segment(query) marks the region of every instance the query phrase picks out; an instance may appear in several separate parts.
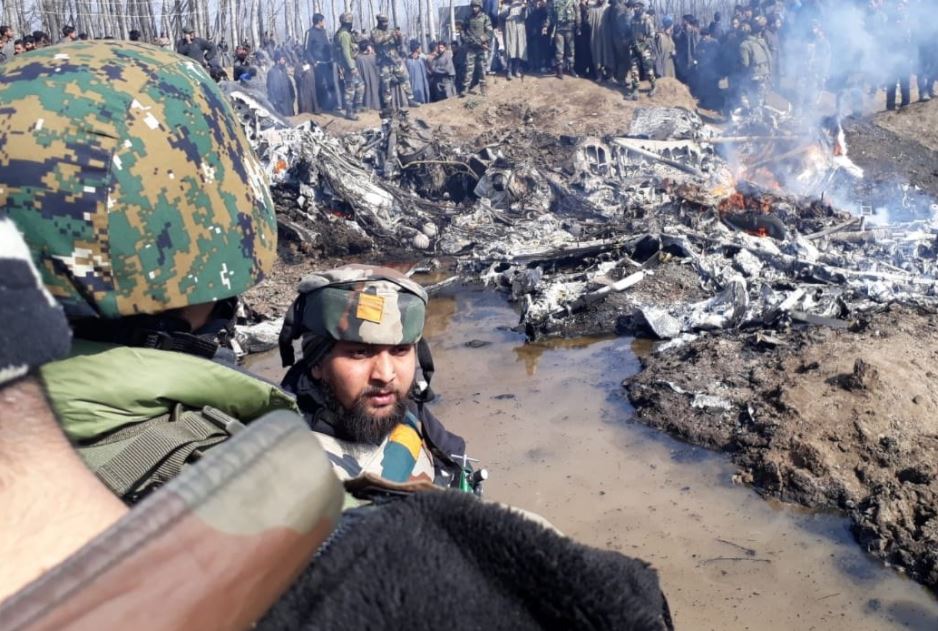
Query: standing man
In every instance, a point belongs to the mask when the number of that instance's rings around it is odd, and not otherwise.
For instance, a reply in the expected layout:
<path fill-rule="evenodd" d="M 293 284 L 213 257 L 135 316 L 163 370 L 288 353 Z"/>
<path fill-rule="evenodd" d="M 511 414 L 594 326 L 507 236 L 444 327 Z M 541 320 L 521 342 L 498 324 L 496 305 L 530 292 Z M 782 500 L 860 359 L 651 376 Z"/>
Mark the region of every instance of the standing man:
<path fill-rule="evenodd" d="M 649 98 L 655 95 L 657 89 L 654 67 L 654 49 L 655 27 L 652 17 L 645 12 L 645 3 L 641 0 L 633 2 L 635 10 L 632 19 L 632 37 L 630 50 L 631 62 L 630 74 L 631 78 L 631 90 L 629 96 L 630 100 L 637 100 L 640 78 L 643 73 L 650 84 Z"/>
<path fill-rule="evenodd" d="M 656 77 L 668 77 L 672 78 L 676 77 L 674 60 L 675 54 L 675 47 L 673 37 L 673 19 L 669 16 L 665 16 L 662 20 L 662 27 L 656 37 L 655 47 L 656 53 Z"/>
<path fill-rule="evenodd" d="M 413 98 L 410 88 L 409 76 L 402 64 L 400 48 L 403 42 L 403 35 L 399 28 L 390 29 L 388 16 L 380 14 L 376 17 L 377 27 L 371 31 L 371 39 L 374 44 L 381 81 L 382 107 L 388 110 L 392 109 L 392 88 L 398 88 L 403 91 L 409 107 L 418 107 L 419 105 Z"/>
<path fill-rule="evenodd" d="M 14 55 L 14 47 L 15 35 L 12 27 L 8 25 L 0 25 L 0 63 L 3 63 L 12 59 Z"/>
<path fill-rule="evenodd" d="M 275 53 L 276 63 L 267 74 L 267 83 L 268 99 L 278 113 L 284 116 L 295 116 L 294 104 L 296 93 L 291 79 L 287 71 L 287 57 L 285 51 L 278 49 Z"/>
<path fill-rule="evenodd" d="M 338 107 L 333 66 L 333 46 L 329 41 L 325 29 L 324 15 L 316 12 L 312 18 L 312 26 L 306 33 L 304 46 L 306 57 L 313 66 L 315 77 L 317 100 L 321 108 L 326 111 L 333 111 Z"/>
<path fill-rule="evenodd" d="M 364 94 L 364 85 L 355 63 L 355 54 L 356 48 L 351 31 L 353 26 L 354 17 L 352 13 L 346 12 L 339 16 L 340 26 L 333 39 L 334 54 L 340 79 L 343 83 L 343 103 L 345 110 L 345 117 L 349 120 L 359 120 L 355 113 L 362 109 Z"/>
<path fill-rule="evenodd" d="M 509 81 L 513 77 L 521 78 L 522 64 L 528 60 L 527 48 L 526 21 L 528 10 L 526 0 L 509 0 L 502 11 L 501 16 L 503 32 L 505 57 L 507 62 L 506 77 Z"/>
<path fill-rule="evenodd" d="M 61 44 L 72 43 L 78 39 L 78 35 L 76 30 L 74 26 L 70 25 L 67 25 L 62 28 L 63 38 L 58 42 Z"/>
<path fill-rule="evenodd" d="M 750 29 L 740 45 L 739 58 L 741 100 L 742 106 L 750 109 L 761 108 L 764 103 L 767 89 L 767 83 L 771 75 L 771 55 L 765 42 L 760 36 L 762 27 L 758 21 L 754 20 L 748 24 Z"/>
<path fill-rule="evenodd" d="M 194 60 L 204 67 L 211 68 L 218 66 L 218 50 L 214 43 L 201 37 L 196 37 L 194 28 L 190 25 L 186 25 L 183 29 L 183 38 L 177 42 L 176 48 L 176 52 Z"/>
<path fill-rule="evenodd" d="M 551 0 L 548 13 L 548 22 L 544 25 L 545 32 L 552 35 L 554 48 L 554 67 L 557 78 L 562 79 L 564 67 L 571 76 L 577 77 L 574 68 L 575 47 L 574 36 L 580 32 L 580 12 L 576 0 Z"/>
<path fill-rule="evenodd" d="M 442 39 L 437 42 L 435 51 L 428 56 L 427 63 L 430 80 L 431 96 L 433 102 L 453 97 L 456 93 L 454 83 L 454 79 L 456 75 L 452 52 L 447 49 L 446 42 Z"/>
<path fill-rule="evenodd" d="M 609 75 L 609 71 L 614 65 L 614 53 L 611 40 L 608 36 L 607 29 L 607 14 L 609 7 L 604 0 L 597 0 L 595 4 L 588 9 L 587 24 L 582 28 L 590 28 L 590 40 L 591 54 L 594 78 L 598 82 L 603 82 Z"/>
<path fill-rule="evenodd" d="M 486 59 L 494 33 L 491 20 L 487 14 L 482 11 L 482 0 L 472 0 L 470 6 L 471 15 L 464 20 L 462 27 L 462 34 L 466 68 L 459 97 L 465 97 L 472 83 L 474 76 L 478 74 L 478 81 L 481 95 L 485 96 L 486 70 Z"/>
<path fill-rule="evenodd" d="M 418 103 L 425 104 L 430 102 L 430 93 L 429 82 L 425 57 L 418 41 L 414 40 L 410 44 L 410 56 L 405 60 L 405 64 L 410 80 L 411 92 Z"/>

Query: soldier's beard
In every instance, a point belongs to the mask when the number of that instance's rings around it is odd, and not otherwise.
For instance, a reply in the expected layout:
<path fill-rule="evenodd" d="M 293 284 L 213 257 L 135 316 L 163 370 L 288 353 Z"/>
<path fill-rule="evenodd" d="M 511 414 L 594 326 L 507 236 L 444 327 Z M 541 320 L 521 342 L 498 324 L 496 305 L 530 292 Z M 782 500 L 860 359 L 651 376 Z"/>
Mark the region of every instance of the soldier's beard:
<path fill-rule="evenodd" d="M 391 412 L 381 416 L 377 416 L 367 413 L 367 396 L 383 392 L 382 389 L 370 386 L 361 392 L 355 400 L 350 410 L 345 408 L 338 402 L 330 385 L 324 381 L 320 381 L 325 403 L 334 414 L 334 427 L 339 438 L 353 442 L 380 445 L 398 423 L 402 421 L 406 412 L 406 405 L 401 399 L 399 394 L 395 392 L 396 401 Z"/>

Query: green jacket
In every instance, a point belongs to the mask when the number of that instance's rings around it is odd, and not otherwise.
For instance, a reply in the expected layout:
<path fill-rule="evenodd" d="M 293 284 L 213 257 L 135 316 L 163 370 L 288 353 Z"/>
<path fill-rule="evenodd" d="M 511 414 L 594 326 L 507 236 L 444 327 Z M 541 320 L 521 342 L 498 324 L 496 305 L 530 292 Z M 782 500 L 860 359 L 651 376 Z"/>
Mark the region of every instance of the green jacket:
<path fill-rule="evenodd" d="M 50 399 L 67 435 L 76 442 L 86 441 L 123 427 L 171 412 L 176 402 L 190 408 L 213 407 L 246 424 L 271 411 L 281 409 L 299 411 L 292 397 L 278 388 L 246 373 L 195 356 L 160 350 L 118 346 L 75 339 L 69 358 L 46 364 L 41 370 Z"/>
<path fill-rule="evenodd" d="M 753 81 L 764 81 L 771 75 L 771 55 L 766 44 L 763 39 L 753 34 L 748 34 L 739 46 L 739 64 L 746 78 Z"/>
<path fill-rule="evenodd" d="M 350 72 L 356 69 L 355 58 L 353 52 L 353 40 L 352 35 L 349 29 L 343 27 L 338 30 L 335 35 L 333 40 L 334 52 L 334 59 L 344 71 Z"/>

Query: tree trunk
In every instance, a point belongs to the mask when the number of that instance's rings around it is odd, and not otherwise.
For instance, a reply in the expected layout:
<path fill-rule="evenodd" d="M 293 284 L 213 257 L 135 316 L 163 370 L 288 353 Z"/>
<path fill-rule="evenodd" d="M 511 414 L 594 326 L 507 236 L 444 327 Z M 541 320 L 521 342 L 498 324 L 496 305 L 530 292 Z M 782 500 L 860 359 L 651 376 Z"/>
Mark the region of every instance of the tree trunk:
<path fill-rule="evenodd" d="M 251 45 L 253 49 L 257 50 L 260 40 L 260 36 L 258 32 L 258 20 L 260 11 L 259 0 L 250 0 L 250 6 L 251 10 L 250 15 L 250 25 Z"/>
<path fill-rule="evenodd" d="M 436 3 L 432 0 L 426 0 L 427 19 L 429 35 L 431 40 L 437 41 L 437 31 L 436 27 L 437 21 L 437 10 Z"/>
<path fill-rule="evenodd" d="M 454 0 L 450 0 L 449 5 L 449 23 L 450 33 L 449 37 L 450 41 L 455 40 L 456 35 L 455 12 L 453 1 Z"/>

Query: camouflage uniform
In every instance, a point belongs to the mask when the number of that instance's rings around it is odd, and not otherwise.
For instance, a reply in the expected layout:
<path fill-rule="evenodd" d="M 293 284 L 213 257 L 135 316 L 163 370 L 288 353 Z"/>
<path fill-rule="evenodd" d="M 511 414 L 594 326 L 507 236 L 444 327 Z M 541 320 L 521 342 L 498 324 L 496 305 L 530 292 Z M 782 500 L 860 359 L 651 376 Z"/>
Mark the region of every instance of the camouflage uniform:
<path fill-rule="evenodd" d="M 548 26 L 553 33 L 554 55 L 554 64 L 558 71 L 565 66 L 568 71 L 572 72 L 575 54 L 575 43 L 574 34 L 580 30 L 580 13 L 577 2 L 573 0 L 551 0 L 548 15 Z"/>
<path fill-rule="evenodd" d="M 757 33 L 749 32 L 740 44 L 739 53 L 739 67 L 742 75 L 740 86 L 741 96 L 745 101 L 742 105 L 754 108 L 760 108 L 764 103 L 767 90 L 767 84 L 771 74 L 771 55 L 765 42 Z"/>
<path fill-rule="evenodd" d="M 654 47 L 655 27 L 652 19 L 640 5 L 632 17 L 632 39 L 630 45 L 630 80 L 631 90 L 633 94 L 637 92 L 642 72 L 644 73 L 651 85 L 651 95 L 656 89 L 656 77 L 654 69 L 654 62 L 655 54 Z"/>
<path fill-rule="evenodd" d="M 495 35 L 490 18 L 485 12 L 480 10 L 477 14 L 472 14 L 463 21 L 462 28 L 462 34 L 465 51 L 466 68 L 463 79 L 461 90 L 461 94 L 465 94 L 471 85 L 474 76 L 478 73 L 480 90 L 484 91 L 486 82 L 486 73 L 489 45 Z M 474 3 L 474 5 L 481 7 L 481 3 Z"/>
<path fill-rule="evenodd" d="M 351 19 L 345 21 L 336 33 L 333 41 L 334 55 L 343 84 L 343 101 L 347 116 L 351 117 L 355 110 L 361 109 L 364 98 L 364 84 L 357 70 L 354 53 L 356 49 L 351 31 Z"/>
<path fill-rule="evenodd" d="M 299 285 L 299 296 L 289 311 L 279 342 L 284 365 L 294 365 L 293 340 L 303 339 L 303 360 L 292 367 L 284 380 L 283 387 L 297 395 L 298 403 L 331 459 L 338 475 L 350 487 L 373 485 L 400 490 L 414 490 L 434 484 L 449 486 L 458 478 L 459 468 L 449 455 L 465 453 L 465 442 L 450 433 L 423 407 L 421 395 L 408 402 L 404 418 L 379 445 L 355 443 L 336 435 L 334 412 L 327 406 L 318 382 L 311 377 L 310 368 L 326 356 L 337 340 L 379 345 L 418 345 L 418 356 L 425 351 L 420 348 L 428 296 L 420 285 L 391 269 L 364 265 L 349 265 L 306 277 Z M 427 365 L 421 364 L 427 378 Z"/>
<path fill-rule="evenodd" d="M 378 63 L 382 94 L 382 107 L 387 108 L 392 108 L 392 90 L 394 86 L 402 89 L 410 106 L 417 106 L 411 92 L 409 75 L 404 67 L 400 56 L 401 34 L 397 31 L 379 26 L 371 31 L 371 39 L 374 45 Z"/>

